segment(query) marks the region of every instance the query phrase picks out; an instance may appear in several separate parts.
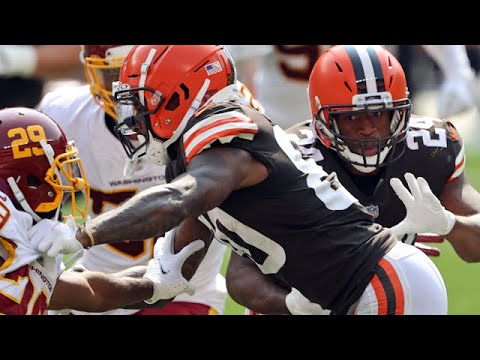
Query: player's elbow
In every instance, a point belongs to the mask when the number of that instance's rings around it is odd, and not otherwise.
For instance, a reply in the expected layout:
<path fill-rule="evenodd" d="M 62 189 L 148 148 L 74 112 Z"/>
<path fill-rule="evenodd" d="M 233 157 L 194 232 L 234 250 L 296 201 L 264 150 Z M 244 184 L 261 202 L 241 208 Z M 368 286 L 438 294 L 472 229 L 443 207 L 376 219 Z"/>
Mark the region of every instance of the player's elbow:
<path fill-rule="evenodd" d="M 454 247 L 455 250 L 457 254 L 461 259 L 467 263 L 476 263 L 480 262 L 480 247 L 476 248 L 464 248 Z"/>
<path fill-rule="evenodd" d="M 78 310 L 88 312 L 102 312 L 114 309 L 117 307 L 113 298 L 106 293 L 102 293 L 102 291 L 96 291 L 90 297 L 85 299 L 83 306 L 79 306 L 75 309 Z"/>
<path fill-rule="evenodd" d="M 459 257 L 464 261 L 467 263 L 476 263 L 480 262 L 480 253 L 476 254 L 472 254 L 467 252 L 465 253 L 458 253 Z"/>

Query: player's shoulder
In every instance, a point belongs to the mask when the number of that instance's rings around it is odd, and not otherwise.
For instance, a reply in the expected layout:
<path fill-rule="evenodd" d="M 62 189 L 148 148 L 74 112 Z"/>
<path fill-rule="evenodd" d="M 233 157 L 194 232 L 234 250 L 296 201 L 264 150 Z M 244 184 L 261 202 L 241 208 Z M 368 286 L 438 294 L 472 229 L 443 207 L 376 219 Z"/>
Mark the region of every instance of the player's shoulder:
<path fill-rule="evenodd" d="M 312 121 L 313 120 L 309 119 L 297 123 L 291 126 L 285 130 L 287 133 L 291 134 L 295 134 L 300 132 L 311 131 L 311 125 Z"/>
<path fill-rule="evenodd" d="M 197 112 L 189 121 L 182 136 L 185 151 L 185 155 L 187 162 L 202 151 L 208 148 L 217 141 L 223 144 L 231 143 L 235 139 L 252 140 L 259 130 L 257 123 L 251 118 L 257 115 L 263 116 L 254 110 L 246 106 L 231 102 L 210 103 L 197 111 Z"/>
<path fill-rule="evenodd" d="M 48 114 L 49 112 L 54 111 L 66 111 L 70 109 L 74 109 L 85 103 L 90 100 L 92 96 L 88 85 L 83 85 L 85 86 L 80 86 L 61 88 L 49 92 L 45 95 L 41 101 L 39 106 L 39 110 Z"/>
<path fill-rule="evenodd" d="M 286 129 L 286 133 L 288 134 L 290 139 L 294 141 L 297 145 L 302 146 L 310 146 L 315 143 L 317 138 L 314 130 L 312 124 L 312 119 L 297 123 Z"/>
<path fill-rule="evenodd" d="M 10 210 L 15 209 L 15 208 L 12 201 L 9 196 L 2 191 L 0 191 L 0 207 L 1 205 L 3 209 L 7 208 Z"/>
<path fill-rule="evenodd" d="M 33 218 L 26 212 L 17 210 L 15 206 L 12 201 L 8 195 L 1 191 L 0 192 L 0 235 L 4 236 L 8 238 L 16 238 L 10 235 L 20 233 L 23 231 L 25 231 L 30 228 L 33 224 Z"/>
<path fill-rule="evenodd" d="M 223 101 L 221 102 L 215 102 L 209 103 L 203 106 L 194 114 L 193 118 L 189 121 L 190 123 L 195 122 L 202 121 L 202 120 L 219 114 L 226 113 L 233 111 L 236 111 L 243 114 L 240 104 L 228 101 Z"/>
<path fill-rule="evenodd" d="M 455 142 L 461 142 L 461 136 L 453 124 L 453 123 L 446 119 L 440 119 L 426 116 L 422 116 L 412 115 L 409 124 L 409 133 L 410 137 L 415 136 L 421 136 L 422 132 L 428 131 L 431 134 L 436 134 L 431 138 L 440 140 L 443 139 Z M 423 134 L 424 139 L 427 138 Z"/>

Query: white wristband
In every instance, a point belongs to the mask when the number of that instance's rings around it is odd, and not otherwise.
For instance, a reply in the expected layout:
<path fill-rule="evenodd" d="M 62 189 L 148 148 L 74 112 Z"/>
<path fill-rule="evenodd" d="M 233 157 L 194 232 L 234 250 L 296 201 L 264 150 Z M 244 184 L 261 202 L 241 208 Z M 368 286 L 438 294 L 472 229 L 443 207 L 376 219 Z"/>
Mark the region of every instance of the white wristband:
<path fill-rule="evenodd" d="M 35 47 L 31 45 L 0 45 L 0 75 L 5 76 L 14 76 L 31 77 L 36 69 L 38 61 L 38 56 Z"/>

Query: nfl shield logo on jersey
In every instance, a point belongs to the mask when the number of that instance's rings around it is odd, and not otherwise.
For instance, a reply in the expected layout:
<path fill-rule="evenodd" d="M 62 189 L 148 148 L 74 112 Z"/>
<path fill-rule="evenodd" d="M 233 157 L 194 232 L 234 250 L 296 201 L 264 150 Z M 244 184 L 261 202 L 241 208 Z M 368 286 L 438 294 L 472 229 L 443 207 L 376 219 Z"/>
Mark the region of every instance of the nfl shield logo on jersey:
<path fill-rule="evenodd" d="M 379 214 L 379 207 L 376 205 L 371 204 L 365 207 L 367 208 L 368 213 L 372 215 L 374 219 L 378 218 Z"/>

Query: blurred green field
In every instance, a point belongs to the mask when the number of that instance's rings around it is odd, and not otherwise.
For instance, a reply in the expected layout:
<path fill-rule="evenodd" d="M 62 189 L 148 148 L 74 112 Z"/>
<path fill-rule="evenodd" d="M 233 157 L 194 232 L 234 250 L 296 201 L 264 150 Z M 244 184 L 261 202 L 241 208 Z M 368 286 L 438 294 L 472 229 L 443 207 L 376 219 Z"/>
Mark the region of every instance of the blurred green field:
<path fill-rule="evenodd" d="M 474 264 L 468 264 L 459 259 L 455 252 L 448 242 L 439 246 L 442 252 L 441 256 L 433 259 L 440 271 L 445 281 L 448 293 L 449 309 L 449 314 L 456 315 L 475 315 L 480 314 L 480 263 Z M 471 144 L 470 148 L 467 147 L 467 161 L 466 174 L 469 181 L 475 188 L 480 190 L 480 147 L 475 144 Z"/>

